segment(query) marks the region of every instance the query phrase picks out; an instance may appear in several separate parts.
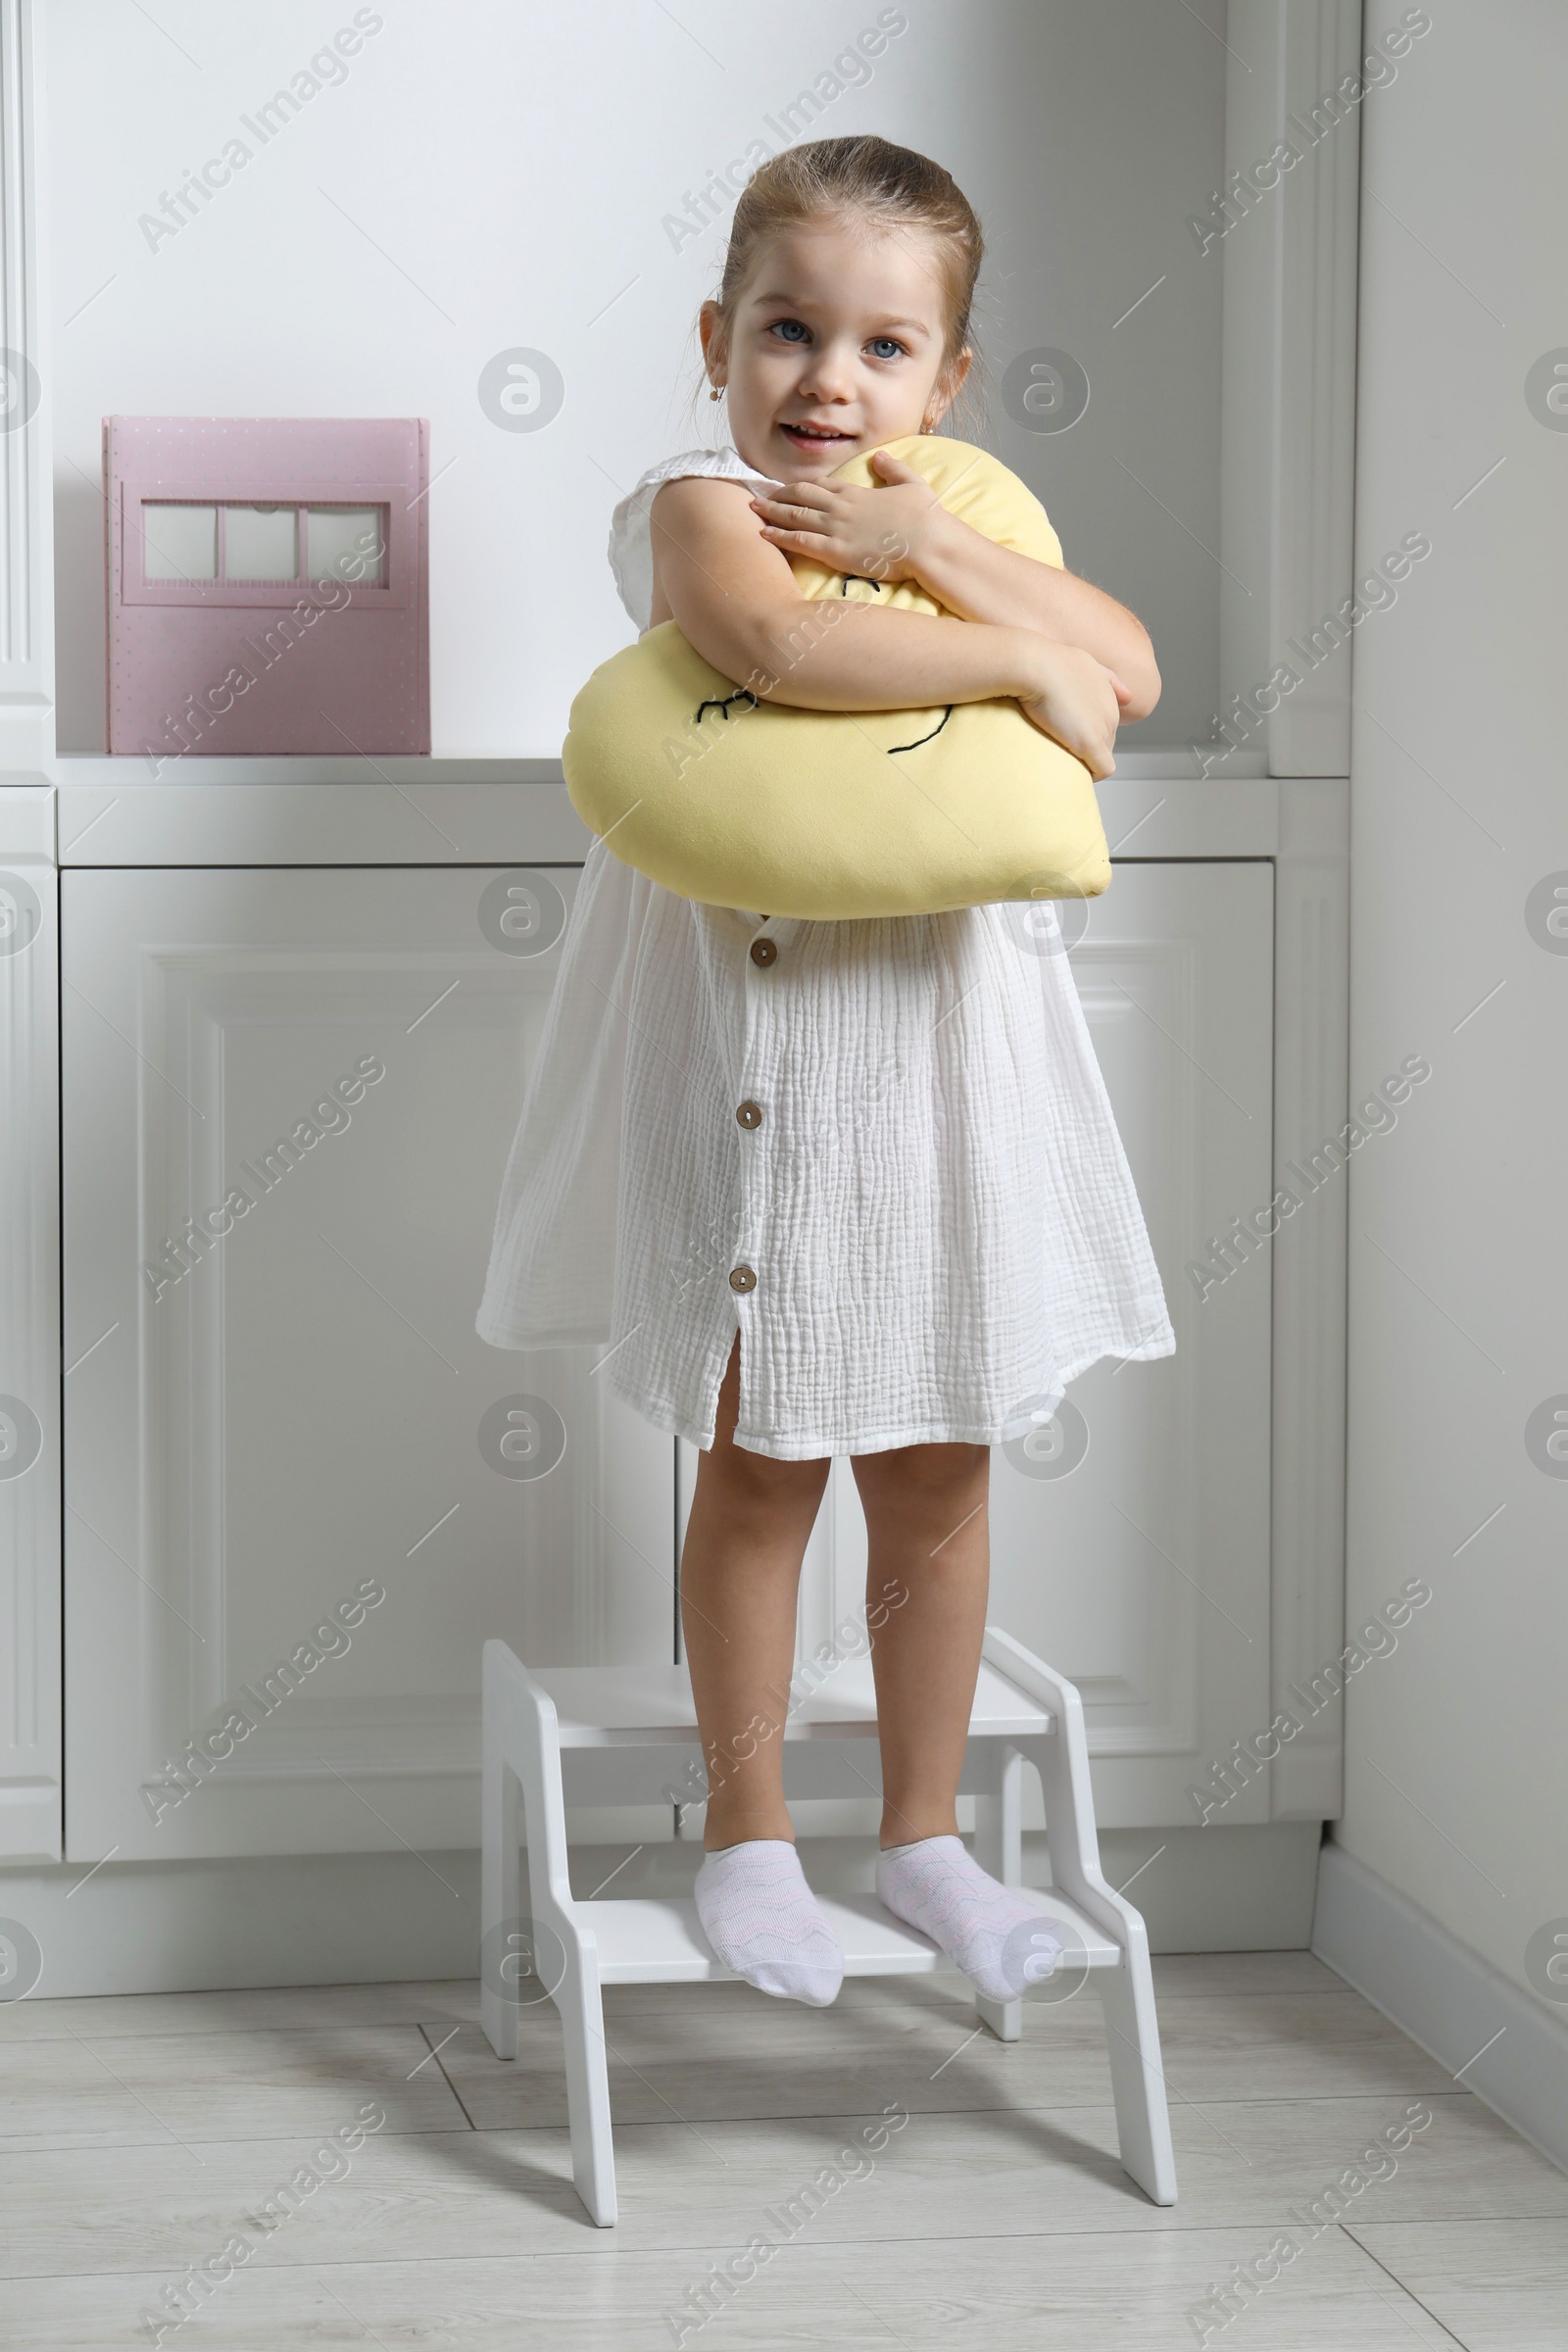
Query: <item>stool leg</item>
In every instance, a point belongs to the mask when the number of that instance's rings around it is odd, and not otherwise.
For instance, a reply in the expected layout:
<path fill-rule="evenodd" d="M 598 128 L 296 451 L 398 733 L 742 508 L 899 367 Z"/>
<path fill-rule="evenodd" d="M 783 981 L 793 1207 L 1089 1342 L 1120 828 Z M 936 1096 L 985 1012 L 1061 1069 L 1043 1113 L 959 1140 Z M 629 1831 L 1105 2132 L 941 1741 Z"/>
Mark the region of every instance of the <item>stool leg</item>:
<path fill-rule="evenodd" d="M 1054 1720 L 1051 1734 L 1026 1740 L 1023 1751 L 1041 1772 L 1053 1885 L 1122 1951 L 1117 1967 L 1092 1970 L 1102 2002 L 1123 2169 L 1157 2205 L 1175 2204 L 1177 2191 L 1146 1924 L 1125 1896 L 1108 1886 L 1101 1865 L 1083 1704 L 1077 1689 L 999 1629 L 987 1627 L 985 1659 L 1050 1711 Z"/>
<path fill-rule="evenodd" d="M 991 1875 L 1009 1887 L 1021 1885 L 1021 1797 L 1023 1757 L 1017 1748 L 998 1743 L 994 1789 L 976 1796 L 976 1859 Z M 999 2040 L 1013 2041 L 1021 2036 L 1022 2000 L 999 2001 L 976 1992 L 975 2013 Z"/>
<path fill-rule="evenodd" d="M 1121 1967 L 1094 1972 L 1102 2001 L 1122 2168 L 1157 2206 L 1177 2202 L 1176 2177 L 1147 1939 L 1140 1929 L 1125 1951 Z"/>
<path fill-rule="evenodd" d="M 511 1981 L 505 1956 L 490 1949 L 486 1939 L 506 1922 L 519 1923 L 520 1890 L 521 1790 L 517 1776 L 505 1759 L 498 1707 L 488 1703 L 485 1708 L 481 1825 L 481 1903 L 480 1932 L 485 1970 L 480 1992 L 481 2021 L 487 2039 L 498 2058 L 515 2059 L 518 2047 L 517 2003 L 506 1996 L 505 1986 Z"/>
<path fill-rule="evenodd" d="M 1123 1947 L 1118 1967 L 1091 1971 L 1102 2000 L 1123 2169 L 1157 2205 L 1174 2204 L 1177 2192 L 1146 1924 L 1130 1903 L 1107 1886 L 1101 1868 L 1087 1742 L 1080 1696 L 1071 1686 L 1057 1684 L 1055 1734 L 1029 1744 L 1041 1774 L 1054 1884 Z"/>
<path fill-rule="evenodd" d="M 563 2023 L 574 2181 L 579 2195 L 592 2220 L 601 2228 L 614 2225 L 617 2215 L 613 2147 L 602 2002 L 596 1952 L 568 1947 L 565 1973 L 554 1998 Z"/>

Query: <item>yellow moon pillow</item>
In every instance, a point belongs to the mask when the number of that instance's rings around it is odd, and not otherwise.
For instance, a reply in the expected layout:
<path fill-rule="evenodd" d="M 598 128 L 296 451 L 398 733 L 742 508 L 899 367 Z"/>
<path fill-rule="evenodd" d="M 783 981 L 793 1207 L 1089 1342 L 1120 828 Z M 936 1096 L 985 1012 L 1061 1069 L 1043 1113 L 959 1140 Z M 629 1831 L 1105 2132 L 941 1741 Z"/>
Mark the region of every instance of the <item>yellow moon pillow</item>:
<path fill-rule="evenodd" d="M 1089 769 L 1027 720 L 1014 700 L 873 712 L 819 712 L 760 700 L 710 667 L 667 621 L 598 667 L 573 701 L 563 758 L 569 798 L 586 824 L 624 861 L 680 896 L 710 904 L 813 919 L 909 915 L 1001 901 L 1098 896 L 1111 880 L 1107 847 Z M 987 452 L 952 439 L 917 435 L 886 445 L 931 483 L 943 505 L 994 541 L 1042 562 L 1061 565 L 1061 547 L 1042 506 L 1016 476 Z M 915 584 L 845 577 L 803 559 L 791 561 L 803 596 L 829 608 L 795 624 L 798 652 L 815 640 L 835 600 L 872 601 L 935 614 L 945 610 Z M 831 478 L 868 487 L 875 481 L 867 457 L 856 456 Z"/>

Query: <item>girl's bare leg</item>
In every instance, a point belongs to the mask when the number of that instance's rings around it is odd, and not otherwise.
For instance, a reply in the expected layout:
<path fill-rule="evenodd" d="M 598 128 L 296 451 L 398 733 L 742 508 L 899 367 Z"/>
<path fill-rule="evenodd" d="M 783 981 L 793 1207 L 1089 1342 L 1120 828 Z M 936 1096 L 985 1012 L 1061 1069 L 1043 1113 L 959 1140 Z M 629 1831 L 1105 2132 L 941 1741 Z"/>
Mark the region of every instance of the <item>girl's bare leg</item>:
<path fill-rule="evenodd" d="M 957 1835 L 956 1800 L 981 1655 L 989 1579 L 987 1506 L 990 1449 L 974 1445 L 925 1445 L 854 1458 L 869 1533 L 868 1607 L 885 1793 L 876 1889 L 884 1905 L 936 1942 L 990 1999 L 1009 2000 L 1055 1967 L 1063 1943 L 1023 1894 L 1001 1886 L 970 1857 Z"/>
<path fill-rule="evenodd" d="M 779 1461 L 733 1445 L 739 1391 L 739 1334 L 719 1393 L 713 1446 L 702 1452 L 681 1561 L 680 1585 L 683 1634 L 710 1788 L 704 1845 L 710 1852 L 751 1839 L 794 1839 L 782 1789 L 781 1747 L 795 1659 L 798 1586 L 802 1561 L 827 1480 L 830 1460 Z"/>
<path fill-rule="evenodd" d="M 932 1444 L 857 1456 L 852 1463 L 869 1533 L 867 1609 L 878 1708 L 884 1795 L 880 1844 L 885 1848 L 956 1832 L 956 1798 L 978 1674 L 989 1583 L 988 1493 L 990 1450 L 979 1445 Z"/>

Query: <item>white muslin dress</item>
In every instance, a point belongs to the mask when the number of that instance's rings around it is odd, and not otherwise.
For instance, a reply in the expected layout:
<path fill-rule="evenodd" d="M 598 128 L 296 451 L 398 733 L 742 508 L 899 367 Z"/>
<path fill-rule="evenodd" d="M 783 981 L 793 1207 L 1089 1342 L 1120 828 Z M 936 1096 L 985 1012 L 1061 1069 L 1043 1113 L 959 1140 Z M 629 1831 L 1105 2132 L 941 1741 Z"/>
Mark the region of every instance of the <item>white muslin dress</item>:
<path fill-rule="evenodd" d="M 710 1447 L 720 1382 L 740 1331 L 739 1446 L 782 1460 L 855 1454 L 927 1442 L 1007 1443 L 1049 1419 L 1072 1380 L 1104 1355 L 1150 1360 L 1174 1351 L 1175 1338 L 1141 1209 L 1052 905 L 998 905 L 889 919 L 807 920 L 692 903 L 650 881 L 597 841 L 587 855 L 500 1200 L 477 1332 L 499 1348 L 604 1342 L 601 1378 L 656 1426 Z M 615 511 L 610 554 L 628 612 L 646 629 L 653 600 L 649 508 L 662 481 L 695 473 L 760 482 L 733 449 L 686 454 L 651 470 Z"/>

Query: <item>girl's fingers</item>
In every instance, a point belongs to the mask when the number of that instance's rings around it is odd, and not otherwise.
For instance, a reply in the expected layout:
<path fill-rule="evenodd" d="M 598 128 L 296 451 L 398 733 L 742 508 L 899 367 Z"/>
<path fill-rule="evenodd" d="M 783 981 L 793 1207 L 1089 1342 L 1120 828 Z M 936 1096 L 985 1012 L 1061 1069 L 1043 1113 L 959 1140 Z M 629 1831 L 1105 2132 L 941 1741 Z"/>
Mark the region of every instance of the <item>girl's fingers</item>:
<path fill-rule="evenodd" d="M 826 518 L 821 514 L 808 509 L 774 504 L 757 509 L 761 521 L 776 527 L 820 529 Z"/>
<path fill-rule="evenodd" d="M 753 499 L 752 504 L 787 512 L 798 511 L 814 514 L 831 510 L 834 501 L 829 493 L 817 491 L 812 484 L 791 485 L 790 496 L 763 500 Z"/>
<path fill-rule="evenodd" d="M 831 528 L 832 518 L 806 509 L 795 509 L 785 506 L 775 506 L 760 513 L 760 519 L 765 526 L 792 529 L 805 528 L 823 533 Z"/>

